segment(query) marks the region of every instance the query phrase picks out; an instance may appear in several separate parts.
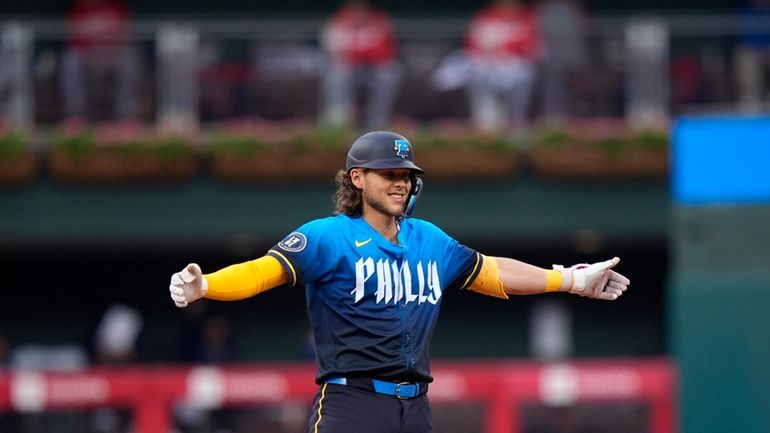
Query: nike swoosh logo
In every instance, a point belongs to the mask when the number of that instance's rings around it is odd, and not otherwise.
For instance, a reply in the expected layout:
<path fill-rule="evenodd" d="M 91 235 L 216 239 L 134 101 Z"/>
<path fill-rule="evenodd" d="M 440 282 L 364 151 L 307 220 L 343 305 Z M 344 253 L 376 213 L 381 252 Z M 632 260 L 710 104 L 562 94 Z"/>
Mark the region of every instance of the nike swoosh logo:
<path fill-rule="evenodd" d="M 357 247 L 361 247 L 369 243 L 372 239 L 373 238 L 370 238 L 364 241 L 354 241 L 355 246 Z"/>

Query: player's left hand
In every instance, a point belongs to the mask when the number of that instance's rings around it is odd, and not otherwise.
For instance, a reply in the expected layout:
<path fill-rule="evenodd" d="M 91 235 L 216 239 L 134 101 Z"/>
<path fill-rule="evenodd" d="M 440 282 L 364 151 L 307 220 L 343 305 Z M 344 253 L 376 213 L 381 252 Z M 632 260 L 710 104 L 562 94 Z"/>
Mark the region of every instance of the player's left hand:
<path fill-rule="evenodd" d="M 169 288 L 170 296 L 177 307 L 182 308 L 186 307 L 189 303 L 193 302 L 203 297 L 207 291 L 208 287 L 207 280 L 203 275 L 200 266 L 194 263 L 190 263 L 183 270 L 172 275 Z"/>
<path fill-rule="evenodd" d="M 567 278 L 566 272 L 570 274 L 572 281 L 571 287 L 567 288 L 570 293 L 595 299 L 608 300 L 615 300 L 623 294 L 630 283 L 630 280 L 621 274 L 612 270 L 620 261 L 619 257 L 614 257 L 613 259 L 601 262 L 590 264 L 583 264 L 575 265 L 568 269 L 562 269 L 563 275 Z"/>

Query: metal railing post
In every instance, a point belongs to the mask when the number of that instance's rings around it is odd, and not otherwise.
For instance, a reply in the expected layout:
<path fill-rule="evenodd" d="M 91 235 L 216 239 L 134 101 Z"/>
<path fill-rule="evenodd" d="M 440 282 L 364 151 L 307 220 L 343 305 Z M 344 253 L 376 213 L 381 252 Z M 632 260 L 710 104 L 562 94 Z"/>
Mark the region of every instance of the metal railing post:
<path fill-rule="evenodd" d="M 157 33 L 157 47 L 158 69 L 157 83 L 158 97 L 157 117 L 158 125 L 161 129 L 182 132 L 188 132 L 196 130 L 198 126 L 198 111 L 197 106 L 199 85 L 197 76 L 198 68 L 198 31 L 194 26 L 175 23 L 165 23 L 160 26 Z"/>
<path fill-rule="evenodd" d="M 626 58 L 625 62 L 626 78 L 625 82 L 627 98 L 626 103 L 626 119 L 631 125 L 639 127 L 652 126 L 666 124 L 669 117 L 669 91 L 670 83 L 668 71 L 669 29 L 663 20 L 652 18 L 639 18 L 631 20 L 625 27 L 624 33 Z"/>
<path fill-rule="evenodd" d="M 9 22 L 2 25 L 0 32 L 0 95 L 4 95 L 2 109 L 2 115 L 9 123 L 12 128 L 20 130 L 30 130 L 33 125 L 33 89 L 31 79 L 32 73 L 31 69 L 33 33 L 29 27 L 17 22 Z"/>

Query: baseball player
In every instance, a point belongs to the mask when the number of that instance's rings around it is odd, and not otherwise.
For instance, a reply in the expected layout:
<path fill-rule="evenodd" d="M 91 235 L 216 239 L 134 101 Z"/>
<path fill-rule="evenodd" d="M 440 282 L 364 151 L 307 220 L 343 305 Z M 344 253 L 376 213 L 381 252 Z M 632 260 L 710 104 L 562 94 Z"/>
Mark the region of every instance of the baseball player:
<path fill-rule="evenodd" d="M 310 320 L 316 344 L 318 390 L 308 425 L 310 433 L 422 433 L 431 431 L 430 407 L 426 395 L 431 378 L 428 351 L 444 293 L 455 290 L 469 290 L 504 299 L 509 296 L 560 291 L 602 300 L 614 300 L 621 296 L 631 281 L 611 269 L 619 263 L 619 258 L 593 264 L 545 269 L 509 258 L 486 256 L 456 241 L 430 222 L 408 216 L 422 187 L 421 170 L 414 162 L 414 150 L 407 138 L 393 132 L 379 131 L 364 134 L 353 143 L 347 155 L 346 167 L 336 175 L 335 215 L 310 222 L 293 231 L 260 258 L 204 275 L 196 263 L 171 276 L 170 295 L 179 308 L 199 299 L 234 300 L 247 298 L 278 286 L 304 286 Z"/>

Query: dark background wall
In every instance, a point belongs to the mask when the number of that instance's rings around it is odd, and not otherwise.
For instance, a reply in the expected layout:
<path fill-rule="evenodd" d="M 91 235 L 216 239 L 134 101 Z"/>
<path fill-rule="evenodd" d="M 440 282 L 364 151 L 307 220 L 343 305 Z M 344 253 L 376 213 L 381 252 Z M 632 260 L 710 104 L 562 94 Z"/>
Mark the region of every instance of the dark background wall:
<path fill-rule="evenodd" d="M 246 360 L 275 359 L 294 359 L 300 356 L 306 333 L 305 297 L 302 288 L 277 289 L 244 301 L 234 302 L 204 301 L 206 312 L 178 310 L 168 298 L 168 281 L 171 273 L 193 260 L 209 271 L 254 257 L 235 253 L 223 244 L 179 244 L 165 246 L 107 242 L 101 245 L 72 243 L 28 246 L 0 250 L 4 295 L 0 307 L 0 331 L 4 330 L 12 346 L 20 344 L 74 344 L 90 348 L 96 324 L 107 307 L 117 301 L 139 309 L 145 321 L 140 344 L 140 359 L 145 362 L 184 361 L 191 313 L 224 316 L 233 328 L 238 358 Z M 567 238 L 545 241 L 512 237 L 493 242 L 464 239 L 466 243 L 487 254 L 509 256 L 546 267 L 554 263 L 568 264 L 604 259 L 613 255 L 622 256 L 621 271 L 633 280 L 632 290 L 617 303 L 598 302 L 560 294 L 549 297 L 517 297 L 503 301 L 468 292 L 446 293 L 432 351 L 436 357 L 529 357 L 529 316 L 535 304 L 546 299 L 564 303 L 572 313 L 575 355 L 584 357 L 660 355 L 666 353 L 664 297 L 663 287 L 667 271 L 668 254 L 664 241 L 652 239 L 645 242 L 610 241 L 594 252 L 579 251 Z M 272 245 L 259 241 L 254 248 L 263 252 Z M 621 323 L 624 327 L 623 333 L 614 329 Z"/>

